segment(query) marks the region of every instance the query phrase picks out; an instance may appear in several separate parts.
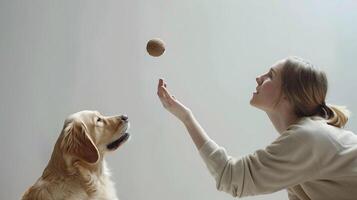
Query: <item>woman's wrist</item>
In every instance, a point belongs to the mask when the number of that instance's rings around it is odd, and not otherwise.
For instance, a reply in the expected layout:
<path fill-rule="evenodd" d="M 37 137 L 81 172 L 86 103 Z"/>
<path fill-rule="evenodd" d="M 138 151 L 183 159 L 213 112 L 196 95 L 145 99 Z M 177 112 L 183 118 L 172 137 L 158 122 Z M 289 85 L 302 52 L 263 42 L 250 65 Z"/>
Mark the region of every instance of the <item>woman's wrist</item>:
<path fill-rule="evenodd" d="M 181 121 L 186 127 L 188 124 L 192 124 L 192 122 L 194 119 L 193 113 L 189 110 L 183 117 L 181 120 Z"/>

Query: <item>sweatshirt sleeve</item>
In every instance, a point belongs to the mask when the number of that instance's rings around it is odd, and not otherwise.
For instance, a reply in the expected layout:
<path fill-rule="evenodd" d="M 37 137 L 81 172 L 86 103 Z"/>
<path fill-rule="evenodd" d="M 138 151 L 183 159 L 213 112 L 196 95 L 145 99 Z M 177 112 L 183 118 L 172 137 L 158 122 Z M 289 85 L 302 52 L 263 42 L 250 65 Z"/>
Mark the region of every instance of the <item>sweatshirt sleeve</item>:
<path fill-rule="evenodd" d="M 199 150 L 201 156 L 206 164 L 209 171 L 216 181 L 216 186 L 218 190 L 226 192 L 235 197 L 240 197 L 271 193 L 306 181 L 314 176 L 317 170 L 316 155 L 315 147 L 309 141 L 308 134 L 301 134 L 296 131 L 287 131 L 264 149 L 257 150 L 252 154 L 237 158 L 229 156 L 224 148 L 219 146 L 212 140 L 207 141 Z"/>
<path fill-rule="evenodd" d="M 288 198 L 290 200 L 301 200 L 294 192 L 291 188 L 287 188 Z"/>

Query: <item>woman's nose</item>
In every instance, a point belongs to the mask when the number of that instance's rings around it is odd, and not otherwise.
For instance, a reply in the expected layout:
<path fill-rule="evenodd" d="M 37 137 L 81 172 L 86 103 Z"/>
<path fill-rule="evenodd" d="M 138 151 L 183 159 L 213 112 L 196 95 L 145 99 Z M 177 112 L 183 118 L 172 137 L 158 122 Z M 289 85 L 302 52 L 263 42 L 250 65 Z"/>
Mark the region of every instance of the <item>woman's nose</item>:
<path fill-rule="evenodd" d="M 259 85 L 260 81 L 260 77 L 256 77 L 256 81 Z"/>

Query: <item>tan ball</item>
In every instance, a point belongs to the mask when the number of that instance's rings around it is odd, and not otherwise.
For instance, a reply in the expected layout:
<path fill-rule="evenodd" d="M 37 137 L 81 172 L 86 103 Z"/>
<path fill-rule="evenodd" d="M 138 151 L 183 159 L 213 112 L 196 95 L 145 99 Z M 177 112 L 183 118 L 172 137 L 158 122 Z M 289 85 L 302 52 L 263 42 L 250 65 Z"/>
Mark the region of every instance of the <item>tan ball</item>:
<path fill-rule="evenodd" d="M 146 48 L 148 53 L 152 56 L 156 57 L 160 56 L 164 53 L 165 49 L 165 45 L 164 43 L 161 39 L 157 38 L 156 38 L 148 41 Z"/>

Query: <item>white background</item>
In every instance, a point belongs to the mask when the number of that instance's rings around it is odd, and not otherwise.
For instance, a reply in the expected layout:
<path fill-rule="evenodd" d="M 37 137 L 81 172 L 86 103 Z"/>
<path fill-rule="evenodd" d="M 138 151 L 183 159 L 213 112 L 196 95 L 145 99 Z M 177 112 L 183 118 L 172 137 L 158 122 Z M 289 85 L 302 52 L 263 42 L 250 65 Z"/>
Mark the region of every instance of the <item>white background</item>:
<path fill-rule="evenodd" d="M 215 189 L 215 184 L 182 124 L 163 109 L 156 95 L 156 85 L 159 77 L 165 78 L 171 91 L 192 110 L 209 135 L 219 144 L 225 147 L 230 155 L 237 157 L 248 154 L 271 143 L 278 135 L 265 113 L 250 106 L 249 101 L 256 86 L 255 77 L 265 72 L 278 60 L 291 55 L 296 55 L 306 59 L 326 71 L 329 81 L 328 103 L 348 106 L 352 112 L 357 111 L 356 78 L 357 26 L 357 1 L 315 1 L 205 0 L 155 0 L 79 1 L 0 0 L 0 90 L 1 94 L 0 121 L 1 132 L 0 145 L 0 199 L 8 200 L 19 199 L 23 192 L 39 178 L 51 155 L 53 146 L 62 128 L 64 119 L 70 114 L 84 109 L 97 110 L 106 115 L 127 114 L 131 122 L 132 140 L 107 157 L 120 199 L 125 200 L 183 200 L 219 200 L 232 199 L 232 197 Z M 153 37 L 160 37 L 166 42 L 167 52 L 158 58 L 149 57 L 145 50 L 146 42 Z M 285 190 L 273 194 L 245 198 L 253 200 L 262 199 L 266 200 L 287 199 Z M 352 116 L 347 126 L 349 130 L 357 131 L 357 120 Z"/>

